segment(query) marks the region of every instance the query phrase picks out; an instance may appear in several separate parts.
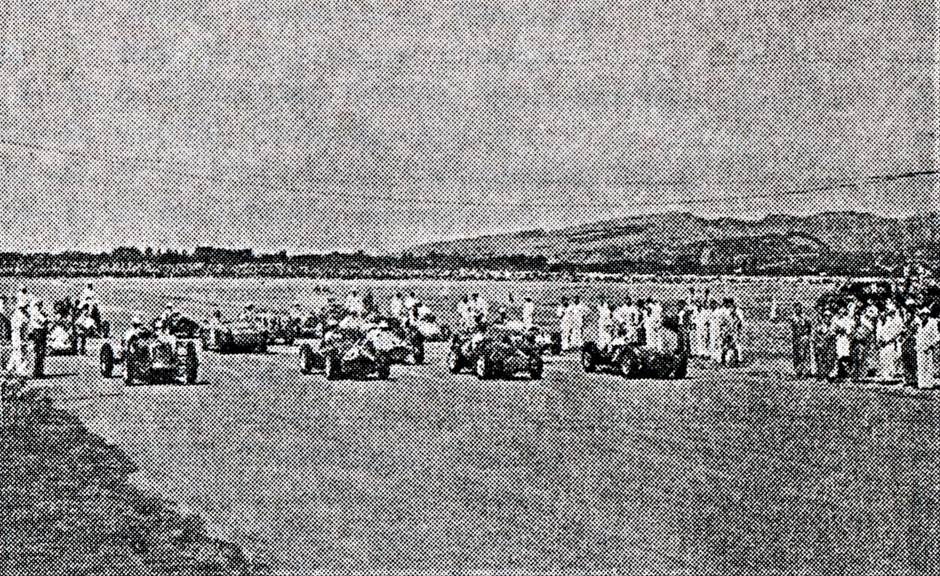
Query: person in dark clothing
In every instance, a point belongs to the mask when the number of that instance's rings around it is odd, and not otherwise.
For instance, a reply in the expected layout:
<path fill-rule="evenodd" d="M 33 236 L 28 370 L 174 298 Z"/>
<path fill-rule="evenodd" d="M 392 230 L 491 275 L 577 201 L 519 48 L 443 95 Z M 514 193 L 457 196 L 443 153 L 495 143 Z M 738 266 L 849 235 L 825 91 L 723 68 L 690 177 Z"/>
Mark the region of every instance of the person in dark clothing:
<path fill-rule="evenodd" d="M 795 374 L 798 379 L 812 374 L 812 359 L 811 355 L 813 330 L 811 321 L 804 312 L 802 304 L 798 302 L 794 304 L 793 314 L 790 319 L 790 323 L 792 342 L 792 361 Z"/>

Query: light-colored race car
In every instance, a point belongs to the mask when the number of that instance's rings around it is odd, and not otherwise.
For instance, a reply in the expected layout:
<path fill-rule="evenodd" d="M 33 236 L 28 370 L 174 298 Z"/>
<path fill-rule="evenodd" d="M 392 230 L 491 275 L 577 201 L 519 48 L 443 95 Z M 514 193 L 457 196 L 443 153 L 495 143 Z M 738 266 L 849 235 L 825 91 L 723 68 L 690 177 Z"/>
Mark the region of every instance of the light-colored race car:
<path fill-rule="evenodd" d="M 200 334 L 200 338 L 203 349 L 223 353 L 263 353 L 267 351 L 270 335 L 268 330 L 254 322 L 241 320 L 235 322 L 204 326 Z"/>

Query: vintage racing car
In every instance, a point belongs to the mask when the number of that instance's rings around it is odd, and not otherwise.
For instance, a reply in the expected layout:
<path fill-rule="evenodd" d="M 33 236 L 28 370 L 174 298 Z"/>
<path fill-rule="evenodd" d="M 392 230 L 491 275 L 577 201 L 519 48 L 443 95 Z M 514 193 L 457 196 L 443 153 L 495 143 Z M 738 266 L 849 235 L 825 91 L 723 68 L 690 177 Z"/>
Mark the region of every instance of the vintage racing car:
<path fill-rule="evenodd" d="M 147 331 L 134 336 L 120 346 L 118 356 L 109 341 L 102 344 L 99 355 L 101 375 L 108 378 L 112 376 L 114 365 L 124 363 L 123 380 L 125 385 L 178 383 L 193 385 L 197 382 L 198 360 L 195 343 L 190 341 L 175 346 L 170 342 L 159 338 L 152 332 Z"/>
<path fill-rule="evenodd" d="M 155 329 L 158 322 L 162 322 L 167 327 L 170 334 L 178 338 L 187 339 L 194 339 L 199 338 L 201 334 L 202 326 L 199 322 L 178 312 L 174 312 L 165 318 L 156 318 L 151 323 L 151 327 Z"/>
<path fill-rule="evenodd" d="M 449 370 L 455 374 L 469 368 L 481 379 L 500 377 L 510 377 L 520 373 L 525 373 L 533 379 L 541 379 L 544 366 L 539 347 L 534 340 L 533 334 L 527 331 L 520 331 L 504 325 L 493 325 L 481 331 L 456 333 L 453 338 L 447 361 Z"/>
<path fill-rule="evenodd" d="M 598 346 L 596 342 L 584 342 L 581 354 L 581 363 L 585 372 L 603 371 L 620 374 L 626 378 L 682 379 L 686 377 L 688 366 L 688 353 L 679 347 L 667 347 L 673 351 L 661 351 L 651 347 L 641 346 L 615 339 L 611 344 Z"/>
<path fill-rule="evenodd" d="M 270 335 L 268 330 L 256 323 L 249 320 L 240 320 L 229 323 L 211 323 L 203 328 L 199 334 L 203 349 L 223 353 L 266 353 Z"/>
<path fill-rule="evenodd" d="M 301 373 L 308 374 L 315 370 L 322 370 L 329 380 L 345 377 L 362 378 L 375 374 L 377 378 L 384 380 L 390 376 L 391 359 L 384 353 L 376 349 L 369 339 L 360 337 L 356 331 L 348 330 L 336 330 L 328 333 L 323 339 L 310 343 L 305 343 L 300 346 L 299 356 Z"/>

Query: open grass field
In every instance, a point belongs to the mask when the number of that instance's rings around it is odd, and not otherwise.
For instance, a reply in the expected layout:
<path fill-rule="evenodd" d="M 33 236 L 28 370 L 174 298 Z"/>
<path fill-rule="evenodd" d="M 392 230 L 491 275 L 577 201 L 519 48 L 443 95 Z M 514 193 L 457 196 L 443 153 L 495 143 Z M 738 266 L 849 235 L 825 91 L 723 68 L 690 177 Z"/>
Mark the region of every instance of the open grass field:
<path fill-rule="evenodd" d="M 102 381 L 91 358 L 52 358 L 47 370 L 55 376 L 41 382 L 94 431 L 123 448 L 142 470 L 134 480 L 206 516 L 213 534 L 237 542 L 286 573 L 503 571 L 507 572 L 909 574 L 940 573 L 940 410 L 936 393 L 794 380 L 789 376 L 786 327 L 766 322 L 769 302 L 812 301 L 826 287 L 767 280 L 743 284 L 711 285 L 713 295 L 739 298 L 751 318 L 748 366 L 736 370 L 696 365 L 683 381 L 627 380 L 605 374 L 584 374 L 574 355 L 548 358 L 544 380 L 480 381 L 470 374 L 451 375 L 444 366 L 444 346 L 431 346 L 427 366 L 394 366 L 390 381 L 328 381 L 321 375 L 300 376 L 294 349 L 273 347 L 269 354 L 230 356 L 201 353 L 201 386 L 122 388 L 118 380 Z M 272 308 L 310 300 L 313 281 L 209 280 L 97 280 L 105 315 L 122 331 L 135 309 L 154 316 L 169 300 L 200 318 L 218 303 L 229 316 L 247 300 Z M 548 323 L 559 295 L 581 293 L 591 305 L 602 292 L 616 302 L 627 292 L 672 300 L 685 294 L 687 285 L 329 282 L 339 299 L 353 286 L 372 289 L 381 304 L 394 289 L 413 289 L 449 322 L 458 295 L 476 289 L 495 304 L 530 292 L 541 305 L 539 316 Z M 80 282 L 36 282 L 29 287 L 49 300 L 65 292 L 77 295 Z"/>

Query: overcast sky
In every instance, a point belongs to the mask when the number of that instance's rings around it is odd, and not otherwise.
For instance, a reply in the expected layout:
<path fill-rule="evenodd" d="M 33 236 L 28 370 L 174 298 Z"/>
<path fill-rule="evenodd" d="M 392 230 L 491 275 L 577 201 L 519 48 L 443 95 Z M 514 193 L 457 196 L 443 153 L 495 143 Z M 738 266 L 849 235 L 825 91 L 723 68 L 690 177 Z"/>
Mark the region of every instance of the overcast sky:
<path fill-rule="evenodd" d="M 305 252 L 338 249 L 395 250 L 418 242 L 538 227 L 554 228 L 598 219 L 678 209 L 705 215 L 758 216 L 770 212 L 804 213 L 832 209 L 855 209 L 896 215 L 938 208 L 932 177 L 811 195 L 685 204 L 671 202 L 793 191 L 842 180 L 935 169 L 936 96 L 934 81 L 935 9 L 931 0 L 832 0 L 532 1 L 470 2 L 387 1 L 279 2 L 271 0 L 192 2 L 154 0 L 42 2 L 35 0 L 0 0 L 0 218 L 3 250 L 109 249 L 118 245 L 187 247 L 209 244 Z"/>

